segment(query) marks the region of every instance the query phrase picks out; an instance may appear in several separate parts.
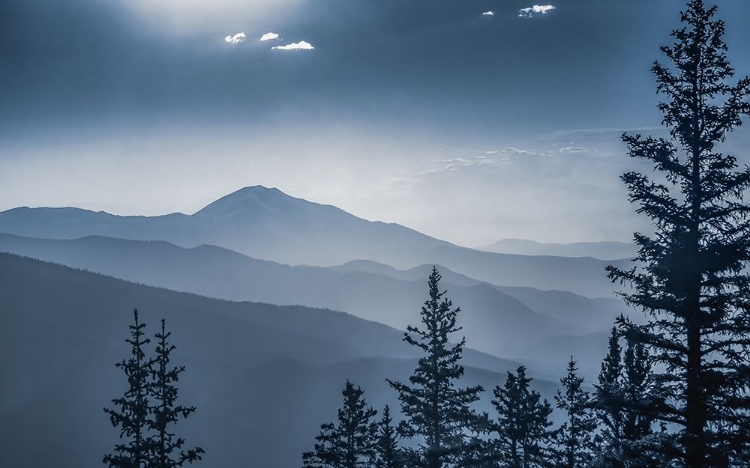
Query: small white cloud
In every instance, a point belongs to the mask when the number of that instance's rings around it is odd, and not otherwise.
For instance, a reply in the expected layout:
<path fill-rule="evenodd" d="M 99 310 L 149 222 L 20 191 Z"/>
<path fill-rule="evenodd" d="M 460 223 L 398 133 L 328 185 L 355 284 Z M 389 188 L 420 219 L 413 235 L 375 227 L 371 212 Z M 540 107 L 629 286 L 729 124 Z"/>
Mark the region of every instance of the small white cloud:
<path fill-rule="evenodd" d="M 305 41 L 300 41 L 300 42 L 288 44 L 283 46 L 275 46 L 271 49 L 278 50 L 312 50 L 315 48 L 311 44 Z"/>
<path fill-rule="evenodd" d="M 492 11 L 486 11 L 481 14 L 484 16 L 494 16 L 494 12 Z"/>
<path fill-rule="evenodd" d="M 552 5 L 534 5 L 531 7 L 524 8 L 519 11 L 519 17 L 530 18 L 539 15 L 546 15 L 550 11 L 556 9 L 556 7 Z"/>
<path fill-rule="evenodd" d="M 243 31 L 234 35 L 230 35 L 225 37 L 225 42 L 233 44 L 237 44 L 245 41 L 246 39 L 246 35 Z"/>
<path fill-rule="evenodd" d="M 266 41 L 272 40 L 276 40 L 280 38 L 279 34 L 271 32 L 262 35 L 260 39 L 261 42 Z"/>

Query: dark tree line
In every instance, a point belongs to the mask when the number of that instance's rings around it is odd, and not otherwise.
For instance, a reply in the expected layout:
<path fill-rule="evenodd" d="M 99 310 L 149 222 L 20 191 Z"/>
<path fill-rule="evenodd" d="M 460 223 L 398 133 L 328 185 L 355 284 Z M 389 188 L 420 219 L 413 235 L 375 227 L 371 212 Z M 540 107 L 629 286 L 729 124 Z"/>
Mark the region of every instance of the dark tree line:
<path fill-rule="evenodd" d="M 591 394 L 584 389 L 574 361 L 570 361 L 567 374 L 561 381 L 564 391 L 557 392 L 556 407 L 565 412 L 567 419 L 559 428 L 551 429 L 552 405 L 529 387 L 532 379 L 527 377 L 525 367 L 519 367 L 515 373 L 509 372 L 503 387 L 495 386 L 492 403 L 498 415 L 494 418 L 473 408 L 484 388 L 478 386 L 463 387 L 458 384 L 465 370 L 460 363 L 465 340 L 451 342 L 452 335 L 462 329 L 456 323 L 460 308 L 454 308 L 439 284 L 441 276 L 434 267 L 428 281 L 428 298 L 421 310 L 422 328 L 409 326 L 403 340 L 422 350 L 423 354 L 409 380 L 409 384 L 388 380 L 401 404 L 401 421 L 394 426 L 387 405 L 380 423 L 373 422 L 377 412 L 366 404 L 362 390 L 348 381 L 343 392 L 344 404 L 338 411 L 338 423 L 323 424 L 313 451 L 303 453 L 303 467 L 308 468 L 355 468 L 364 466 L 445 468 L 501 466 L 511 468 L 561 467 L 589 468 L 594 458 L 594 436 L 597 425 Z"/>

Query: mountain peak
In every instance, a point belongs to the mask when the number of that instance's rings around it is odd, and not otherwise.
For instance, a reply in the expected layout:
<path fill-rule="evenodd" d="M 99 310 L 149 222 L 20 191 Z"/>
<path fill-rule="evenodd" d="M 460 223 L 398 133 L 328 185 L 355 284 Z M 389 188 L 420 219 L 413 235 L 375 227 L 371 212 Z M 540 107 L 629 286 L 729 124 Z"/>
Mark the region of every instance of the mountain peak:
<path fill-rule="evenodd" d="M 244 212 L 253 212 L 273 210 L 281 210 L 288 209 L 305 201 L 297 198 L 291 197 L 275 187 L 270 188 L 260 185 L 255 186 L 251 186 L 240 189 L 217 200 L 195 213 L 195 216 L 222 216 L 236 214 Z"/>

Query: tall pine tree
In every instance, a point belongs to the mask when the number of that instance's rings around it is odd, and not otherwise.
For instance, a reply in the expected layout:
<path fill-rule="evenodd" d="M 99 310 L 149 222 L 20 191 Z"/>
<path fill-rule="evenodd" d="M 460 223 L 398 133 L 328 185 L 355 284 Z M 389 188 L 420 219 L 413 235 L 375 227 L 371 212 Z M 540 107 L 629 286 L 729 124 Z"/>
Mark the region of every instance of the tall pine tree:
<path fill-rule="evenodd" d="M 389 384 L 398 391 L 398 396 L 405 419 L 399 426 L 400 435 L 406 439 L 416 440 L 419 448 L 412 463 L 425 468 L 438 468 L 460 466 L 468 459 L 478 456 L 474 452 L 477 439 L 471 436 L 471 432 L 483 431 L 483 419 L 469 406 L 479 399 L 479 395 L 483 390 L 481 386 L 459 388 L 456 381 L 465 373 L 460 361 L 465 341 L 465 337 L 455 344 L 450 343 L 450 336 L 462 329 L 455 324 L 460 308 L 454 308 L 439 287 L 441 276 L 434 267 L 428 281 L 429 297 L 422 308 L 421 317 L 423 328 L 409 326 L 403 340 L 425 352 L 413 374 L 409 378 L 409 384 L 388 380 Z"/>
<path fill-rule="evenodd" d="M 140 468 L 148 466 L 149 455 L 153 447 L 153 440 L 149 433 L 149 428 L 151 423 L 149 398 L 150 388 L 150 376 L 152 369 L 153 361 L 147 358 L 143 347 L 151 341 L 144 334 L 145 324 L 140 323 L 137 308 L 133 311 L 134 319 L 134 324 L 129 326 L 130 338 L 125 340 L 131 347 L 131 357 L 116 364 L 116 367 L 123 371 L 128 381 L 128 388 L 122 397 L 112 400 L 115 408 L 103 408 L 110 417 L 110 421 L 114 427 L 120 427 L 120 438 L 126 438 L 127 442 L 115 445 L 114 453 L 105 455 L 103 462 L 113 468 Z"/>
<path fill-rule="evenodd" d="M 747 206 L 741 198 L 750 184 L 750 169 L 738 170 L 736 158 L 719 152 L 716 147 L 750 112 L 750 78 L 741 79 L 735 86 L 727 82 L 735 74 L 727 59 L 723 22 L 715 19 L 716 7 L 707 8 L 702 0 L 692 0 L 682 14 L 683 28 L 673 31 L 674 45 L 660 48 L 671 63 L 668 67 L 656 62 L 653 67 L 659 90 L 667 99 L 659 104 L 671 137 L 659 138 L 623 135 L 630 156 L 653 163 L 657 179 L 633 172 L 622 175 L 632 201 L 640 205 L 638 211 L 651 219 L 654 229 L 653 236 L 636 233 L 639 266 L 629 270 L 609 267 L 609 278 L 632 285 L 633 291 L 622 294 L 627 302 L 644 310 L 652 318 L 646 328 L 630 327 L 629 336 L 648 347 L 660 369 L 659 377 L 667 398 L 664 402 L 635 409 L 677 429 L 673 438 L 654 448 L 688 468 L 742 466 L 750 445 L 750 396 L 748 352 L 750 348 L 750 279 L 745 270 L 750 259 L 750 227 Z"/>
<path fill-rule="evenodd" d="M 170 428 L 182 418 L 188 417 L 197 408 L 177 405 L 178 390 L 175 384 L 179 379 L 179 375 L 185 370 L 185 366 L 177 367 L 170 367 L 170 353 L 177 348 L 168 341 L 172 333 L 165 330 L 165 319 L 161 319 L 161 330 L 155 336 L 157 343 L 155 351 L 156 355 L 151 370 L 151 384 L 148 389 L 152 404 L 150 409 L 152 416 L 150 425 L 154 433 L 153 440 L 153 448 L 148 466 L 152 468 L 172 468 L 201 459 L 205 449 L 198 447 L 185 451 L 183 447 L 186 440 L 175 435 Z"/>
<path fill-rule="evenodd" d="M 363 395 L 364 391 L 347 380 L 345 387 L 342 393 L 344 400 L 343 405 L 338 411 L 338 421 L 321 425 L 321 430 L 316 440 L 313 451 L 303 453 L 303 468 L 371 468 L 375 458 L 375 448 L 378 424 L 372 420 L 378 412 L 372 408 L 368 407 Z"/>
<path fill-rule="evenodd" d="M 592 466 L 595 452 L 594 439 L 597 423 L 592 408 L 591 395 L 581 387 L 585 379 L 577 374 L 576 362 L 571 358 L 568 364 L 566 376 L 560 380 L 564 388 L 562 393 L 559 389 L 555 397 L 557 408 L 563 411 L 565 416 L 564 423 L 555 431 L 556 447 L 554 451 L 555 468 L 588 468 Z"/>
<path fill-rule="evenodd" d="M 494 452 L 497 460 L 505 468 L 540 468 L 545 466 L 549 458 L 548 448 L 553 434 L 550 430 L 552 423 L 549 419 L 553 409 L 547 400 L 543 400 L 538 392 L 530 389 L 531 378 L 526 377 L 526 367 L 520 366 L 515 373 L 508 372 L 504 387 L 495 386 L 492 403 L 498 414 L 498 419 L 490 426 L 497 435 Z"/>

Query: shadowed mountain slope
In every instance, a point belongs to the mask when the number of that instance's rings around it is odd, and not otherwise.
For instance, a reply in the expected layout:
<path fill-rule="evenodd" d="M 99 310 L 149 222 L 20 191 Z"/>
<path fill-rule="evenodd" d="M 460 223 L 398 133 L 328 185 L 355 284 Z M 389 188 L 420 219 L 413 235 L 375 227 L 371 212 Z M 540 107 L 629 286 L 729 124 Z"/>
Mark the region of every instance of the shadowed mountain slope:
<path fill-rule="evenodd" d="M 365 319 L 379 322 L 401 329 L 418 321 L 431 265 L 424 265 L 408 271 L 400 271 L 370 262 L 356 262 L 340 268 L 294 267 L 253 259 L 225 249 L 211 246 L 184 249 L 162 241 L 141 242 L 99 237 L 91 237 L 75 240 L 43 240 L 0 234 L 0 250 L 38 258 L 146 284 L 230 300 L 248 300 L 284 305 L 302 305 L 343 310 Z M 563 334 L 575 335 L 608 329 L 617 314 L 624 310 L 620 302 L 612 300 L 593 300 L 567 293 L 538 291 L 528 288 L 502 288 L 465 277 L 440 266 L 444 274 L 443 286 L 449 291 L 449 297 L 464 310 L 459 320 L 468 339 L 476 349 L 499 356 L 523 357 L 531 354 L 556 359 L 560 350 L 529 345 L 534 341 Z M 382 271 L 386 274 L 357 270 L 354 266 L 362 264 L 370 271 Z"/>
<path fill-rule="evenodd" d="M 44 466 L 101 467 L 101 458 L 119 439 L 101 409 L 126 389 L 125 377 L 113 366 L 130 353 L 124 340 L 136 306 L 151 335 L 159 319 L 165 317 L 177 348 L 173 356 L 176 364 L 186 365 L 187 371 L 179 381 L 180 401 L 198 406 L 198 412 L 178 426 L 179 433 L 207 450 L 204 463 L 214 466 L 298 467 L 300 452 L 309 450 L 320 423 L 333 419 L 346 377 L 363 386 L 372 405 L 395 404 L 395 393 L 387 388 L 384 377 L 406 378 L 415 365 L 413 350 L 401 341 L 402 332 L 342 313 L 301 307 L 280 307 L 263 304 L 229 302 L 140 285 L 7 254 L 0 254 L 0 352 L 13 359 L 0 359 L 0 436 L 5 450 L 0 451 L 0 465 L 21 468 Z M 467 383 L 480 383 L 488 388 L 502 381 L 505 372 L 518 364 L 466 350 Z M 555 385 L 539 380 L 539 388 L 549 395 Z"/>

